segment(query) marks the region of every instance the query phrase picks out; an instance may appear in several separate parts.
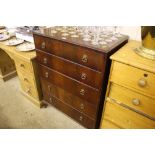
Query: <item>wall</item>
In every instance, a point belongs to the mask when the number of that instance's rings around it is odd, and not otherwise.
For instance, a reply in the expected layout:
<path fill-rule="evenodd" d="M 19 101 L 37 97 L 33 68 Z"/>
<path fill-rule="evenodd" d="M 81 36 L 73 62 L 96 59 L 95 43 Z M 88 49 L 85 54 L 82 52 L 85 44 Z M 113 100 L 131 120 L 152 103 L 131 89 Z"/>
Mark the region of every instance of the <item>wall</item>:
<path fill-rule="evenodd" d="M 119 29 L 120 33 L 128 35 L 130 38 L 130 40 L 136 40 L 141 41 L 141 27 L 139 26 L 131 26 L 133 27 L 129 26 L 131 27 L 126 26 L 123 26 L 119 27 Z"/>

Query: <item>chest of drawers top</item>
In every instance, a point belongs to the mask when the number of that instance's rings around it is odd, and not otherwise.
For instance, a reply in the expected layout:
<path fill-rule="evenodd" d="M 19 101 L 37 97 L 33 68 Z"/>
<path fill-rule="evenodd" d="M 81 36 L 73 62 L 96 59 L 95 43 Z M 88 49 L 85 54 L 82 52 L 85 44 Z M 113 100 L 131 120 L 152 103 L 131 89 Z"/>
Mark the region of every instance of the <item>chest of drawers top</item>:
<path fill-rule="evenodd" d="M 59 32 L 59 31 L 55 34 L 51 33 L 52 29 L 53 28 L 45 28 L 47 29 L 38 30 L 40 31 L 35 31 L 33 32 L 34 36 L 38 35 L 44 37 L 53 39 L 57 40 L 71 44 L 86 48 L 86 49 L 93 50 L 97 52 L 104 53 L 108 53 L 113 50 L 126 40 L 128 40 L 128 36 L 124 35 L 120 35 L 122 36 L 117 39 L 119 40 L 115 40 L 110 43 L 108 43 L 108 46 L 102 45 L 94 45 L 90 43 L 92 42 L 88 41 L 84 41 L 82 36 L 77 37 L 73 38 L 71 36 L 67 36 L 65 40 L 64 40 L 62 36 L 62 32 Z M 39 42 L 43 40 L 40 40 L 42 38 L 38 38 L 38 43 L 41 43 Z M 37 44 L 36 45 L 37 47 Z"/>

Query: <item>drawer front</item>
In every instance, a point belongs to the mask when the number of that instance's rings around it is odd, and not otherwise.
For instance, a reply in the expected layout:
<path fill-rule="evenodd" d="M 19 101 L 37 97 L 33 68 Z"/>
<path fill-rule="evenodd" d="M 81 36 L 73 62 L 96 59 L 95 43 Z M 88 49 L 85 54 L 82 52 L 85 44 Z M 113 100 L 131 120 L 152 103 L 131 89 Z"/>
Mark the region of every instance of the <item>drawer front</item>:
<path fill-rule="evenodd" d="M 140 129 L 155 128 L 155 121 L 153 121 L 141 115 L 136 113 L 137 112 L 132 111 L 117 104 L 108 102 L 107 101 L 106 105 L 103 119 L 107 120 L 111 122 L 117 126 L 121 128 L 132 129 Z M 104 121 L 103 122 L 104 124 Z"/>
<path fill-rule="evenodd" d="M 79 65 L 67 60 L 60 57 L 55 56 L 50 54 L 45 53 L 37 50 L 37 59 L 39 62 L 40 63 L 45 65 L 66 75 L 71 77 L 79 81 L 89 85 L 96 88 L 101 88 L 102 82 L 102 76 L 101 72 L 96 71 L 89 68 L 87 68 L 83 66 Z"/>
<path fill-rule="evenodd" d="M 95 128 L 95 121 L 92 119 L 81 113 L 73 108 L 69 106 L 63 102 L 54 97 L 49 96 L 51 97 L 47 96 L 49 95 L 44 94 L 44 97 L 45 101 L 46 101 L 54 106 L 69 116 L 81 124 L 87 128 Z"/>
<path fill-rule="evenodd" d="M 146 96 L 140 94 L 123 87 L 116 85 L 117 84 L 112 84 L 110 90 L 109 97 L 116 100 L 117 101 L 121 102 L 121 103 L 130 107 L 145 114 L 150 116 L 154 118 L 155 120 L 155 100 Z"/>
<path fill-rule="evenodd" d="M 104 55 L 100 53 L 98 53 L 93 50 L 82 47 L 75 45 L 64 42 L 49 38 L 41 36 L 35 35 L 34 36 L 34 37 L 36 49 L 39 49 L 47 52 L 72 61 L 83 65 L 99 71 L 103 71 L 104 67 Z"/>
<path fill-rule="evenodd" d="M 47 67 L 40 65 L 39 64 L 40 71 L 40 75 L 47 80 L 55 85 L 56 85 L 78 96 L 83 99 L 89 101 L 87 102 L 95 103 L 99 103 L 99 100 L 100 94 L 99 90 L 83 84 L 78 82 L 79 81 L 74 80 L 69 77 L 54 70 L 50 69 Z"/>
<path fill-rule="evenodd" d="M 51 84 L 47 81 L 45 79 L 41 78 L 41 81 L 43 93 L 49 95 L 47 96 L 52 96 L 59 99 L 60 100 L 65 103 L 68 104 L 79 111 L 85 114 L 94 119 L 96 119 L 97 108 L 97 104 L 95 104 L 89 103 L 70 93 L 61 88 Z"/>
<path fill-rule="evenodd" d="M 24 61 L 24 60 L 17 59 L 16 58 L 15 63 L 18 71 L 19 68 L 19 70 L 23 70 L 25 72 L 29 72 L 33 73 L 33 69 L 31 63 L 29 62 Z"/>
<path fill-rule="evenodd" d="M 155 74 L 145 71 L 135 68 L 131 66 L 126 65 L 118 62 L 114 62 L 113 70 L 112 73 L 111 78 L 110 80 L 117 84 L 122 85 L 126 87 L 133 88 L 137 90 L 139 90 L 139 92 L 143 92 L 144 93 L 152 96 L 155 97 Z"/>
<path fill-rule="evenodd" d="M 35 86 L 35 85 L 33 77 L 31 74 L 26 74 L 25 72 L 21 71 L 18 70 L 18 76 L 21 81 L 23 81 L 24 84 L 29 85 L 33 85 L 34 88 Z"/>
<path fill-rule="evenodd" d="M 103 121 L 101 123 L 101 129 L 120 129 L 120 127 L 113 123 L 105 119 L 103 119 Z"/>
<path fill-rule="evenodd" d="M 21 85 L 23 91 L 34 98 L 38 100 L 39 98 L 37 90 L 34 86 L 34 85 L 27 83 L 24 82 L 26 81 L 23 81 L 20 77 L 20 81 Z"/>

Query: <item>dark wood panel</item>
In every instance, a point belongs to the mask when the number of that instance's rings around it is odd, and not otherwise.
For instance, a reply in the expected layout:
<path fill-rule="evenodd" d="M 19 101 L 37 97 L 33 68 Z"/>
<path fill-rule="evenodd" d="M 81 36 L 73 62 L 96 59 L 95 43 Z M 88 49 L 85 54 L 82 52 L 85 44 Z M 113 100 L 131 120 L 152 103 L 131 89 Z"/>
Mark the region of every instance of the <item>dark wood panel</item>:
<path fill-rule="evenodd" d="M 39 65 L 40 71 L 40 75 L 44 78 L 53 83 L 53 84 L 58 86 L 78 96 L 83 99 L 88 101 L 89 102 L 98 104 L 100 99 L 100 92 L 99 90 L 89 86 L 81 83 L 75 80 L 74 80 L 67 76 L 49 68 L 42 65 Z"/>
<path fill-rule="evenodd" d="M 96 119 L 97 107 L 99 106 L 96 104 L 90 103 L 85 101 L 85 100 L 80 99 L 80 98 L 68 92 L 61 88 L 54 85 L 47 81 L 46 80 L 46 79 L 41 78 L 41 81 L 43 93 L 49 95 L 49 96 L 53 96 L 57 98 L 63 102 L 67 104 L 68 104 L 76 109 L 81 112 L 84 113 L 90 117 L 94 119 Z"/>
<path fill-rule="evenodd" d="M 63 102 L 54 97 L 49 97 L 48 95 L 44 94 L 44 97 L 45 101 L 42 101 L 46 103 L 47 102 L 51 104 L 57 108 L 61 111 L 63 112 L 78 122 L 84 126 L 84 127 L 89 128 L 95 128 L 95 120 L 94 120 L 83 114 L 73 108 L 69 106 Z"/>
<path fill-rule="evenodd" d="M 36 49 L 38 49 L 43 50 L 47 52 L 72 61 L 83 65 L 99 71 L 103 71 L 104 69 L 104 63 L 105 65 L 104 58 L 104 53 L 102 54 L 98 53 L 93 50 L 85 48 L 80 46 L 74 45 L 57 40 L 41 36 L 35 35 L 34 36 L 35 43 Z"/>
<path fill-rule="evenodd" d="M 99 53 L 110 53 L 112 49 L 114 49 L 122 43 L 127 40 L 128 40 L 129 37 L 125 35 L 121 35 L 121 37 L 117 38 L 119 39 L 114 41 L 110 43 L 109 43 L 107 48 L 103 48 L 102 46 L 98 45 L 94 45 L 89 42 L 83 41 L 83 37 L 81 36 L 77 38 L 71 37 L 72 36 L 67 36 L 67 39 L 64 40 L 62 36 L 62 32 L 61 31 L 57 31 L 57 33 L 53 34 L 52 32 L 53 28 L 46 28 L 44 29 L 39 30 L 32 32 L 35 34 L 33 35 L 38 35 L 44 37 L 48 37 L 48 38 L 57 40 L 61 41 L 65 43 L 69 43 L 70 44 L 79 46 L 84 47 L 89 49 L 94 50 Z"/>
<path fill-rule="evenodd" d="M 37 51 L 37 58 L 38 62 L 47 66 L 62 73 L 75 79 L 79 81 L 89 85 L 96 88 L 100 89 L 101 87 L 102 80 L 102 76 L 101 72 L 96 71 L 91 69 L 77 64 L 67 60 L 60 57 L 55 56 L 50 54 L 48 54 L 42 51 L 38 50 Z"/>
<path fill-rule="evenodd" d="M 34 33 L 34 38 L 37 55 L 38 63 L 39 61 L 40 75 L 41 79 L 45 79 L 42 82 L 42 87 L 44 95 L 44 102 L 48 102 L 51 103 L 59 109 L 86 127 L 90 128 L 99 127 L 106 90 L 110 68 L 111 62 L 109 58 L 111 54 L 115 53 L 117 50 L 127 43 L 128 37 L 124 35 L 116 41 L 109 43 L 106 49 L 101 46 L 92 45 L 90 42 L 84 42 L 81 37 L 77 38 L 68 37 L 65 41 L 62 38 L 61 32 L 54 34 L 51 33 L 51 28 L 48 28 Z M 82 116 L 83 121 L 79 121 L 79 116 L 85 115 L 87 119 L 85 122 Z M 82 79 L 81 78 L 82 73 L 85 73 L 86 78 Z"/>

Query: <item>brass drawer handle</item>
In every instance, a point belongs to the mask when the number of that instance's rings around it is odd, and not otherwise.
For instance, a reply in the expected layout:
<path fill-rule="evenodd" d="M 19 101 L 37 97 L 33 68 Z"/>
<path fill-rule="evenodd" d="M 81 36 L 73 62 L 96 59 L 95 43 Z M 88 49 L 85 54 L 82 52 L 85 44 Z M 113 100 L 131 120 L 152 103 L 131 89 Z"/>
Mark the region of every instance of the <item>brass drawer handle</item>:
<path fill-rule="evenodd" d="M 81 103 L 80 105 L 80 109 L 82 109 L 83 111 L 84 107 L 84 104 Z"/>
<path fill-rule="evenodd" d="M 81 79 L 84 80 L 86 79 L 86 74 L 84 73 L 81 74 Z"/>
<path fill-rule="evenodd" d="M 147 81 L 145 79 L 141 79 L 138 81 L 138 85 L 141 87 L 145 87 L 147 85 Z"/>
<path fill-rule="evenodd" d="M 49 77 L 49 73 L 47 71 L 45 74 L 46 79 L 47 78 Z"/>
<path fill-rule="evenodd" d="M 79 120 L 82 121 L 83 119 L 82 115 L 81 117 L 80 115 Z"/>
<path fill-rule="evenodd" d="M 87 61 L 88 63 L 88 56 L 87 55 L 83 55 L 82 60 L 82 62 L 86 63 Z"/>
<path fill-rule="evenodd" d="M 80 92 L 81 95 L 84 95 L 85 94 L 85 90 L 83 89 L 81 89 Z"/>
<path fill-rule="evenodd" d="M 41 44 L 41 48 L 44 49 L 45 49 L 46 46 L 45 42 L 42 42 Z"/>
<path fill-rule="evenodd" d="M 44 64 L 47 64 L 47 58 L 44 58 L 43 61 Z"/>
<path fill-rule="evenodd" d="M 133 98 L 132 103 L 137 106 L 140 105 L 140 100 L 138 99 L 134 99 Z"/>
<path fill-rule="evenodd" d="M 25 65 L 24 64 L 20 64 L 20 67 L 25 68 Z"/>

